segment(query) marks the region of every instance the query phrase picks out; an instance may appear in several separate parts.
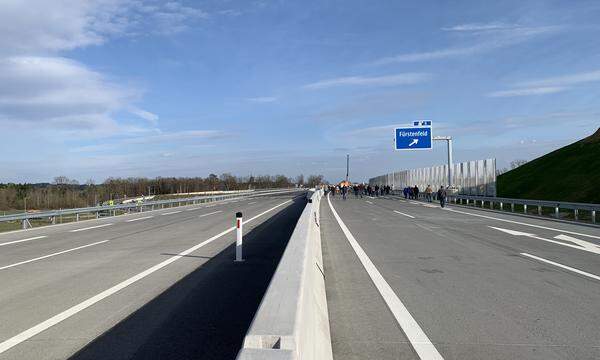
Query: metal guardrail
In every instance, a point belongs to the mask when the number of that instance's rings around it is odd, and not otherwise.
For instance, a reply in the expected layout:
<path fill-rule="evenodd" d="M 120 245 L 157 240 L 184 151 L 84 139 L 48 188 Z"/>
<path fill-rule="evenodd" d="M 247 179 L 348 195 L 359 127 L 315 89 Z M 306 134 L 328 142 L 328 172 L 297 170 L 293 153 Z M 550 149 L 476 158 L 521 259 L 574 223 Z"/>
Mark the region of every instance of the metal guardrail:
<path fill-rule="evenodd" d="M 472 202 L 476 207 L 478 202 L 481 203 L 481 207 L 484 208 L 487 202 L 490 209 L 495 209 L 497 204 L 500 210 L 504 210 L 505 206 L 509 205 L 512 213 L 515 211 L 515 205 L 522 205 L 523 209 L 523 213 L 528 214 L 528 207 L 537 208 L 537 215 L 542 216 L 544 208 L 550 208 L 554 209 L 554 218 L 560 218 L 560 209 L 566 209 L 573 210 L 574 219 L 579 220 L 580 210 L 589 211 L 592 223 L 596 223 L 596 214 L 600 209 L 600 204 L 577 203 L 569 202 L 552 201 L 542 200 L 519 199 L 496 197 L 491 197 L 464 195 L 452 195 L 448 197 L 449 201 L 457 204 L 468 205 Z"/>
<path fill-rule="evenodd" d="M 96 219 L 101 218 L 100 214 L 111 216 L 116 216 L 116 210 L 125 210 L 128 212 L 135 210 L 141 212 L 148 209 L 153 210 L 167 206 L 174 207 L 174 203 L 178 206 L 218 201 L 239 197 L 248 197 L 269 194 L 293 191 L 297 189 L 287 189 L 283 190 L 277 189 L 268 189 L 270 190 L 248 191 L 217 195 L 198 196 L 186 198 L 176 199 L 161 200 L 127 204 L 107 205 L 92 207 L 66 209 L 15 214 L 0 216 L 0 222 L 15 221 L 21 221 L 23 230 L 32 227 L 29 220 L 34 219 L 49 219 L 52 224 L 56 224 L 57 217 L 68 215 L 75 215 L 75 221 L 79 221 L 80 214 L 95 214 Z"/>
<path fill-rule="evenodd" d="M 521 205 L 523 214 L 543 216 L 543 209 L 553 209 L 553 217 L 561 220 L 561 209 L 573 210 L 573 219 L 577 221 L 580 220 L 581 211 L 588 211 L 590 216 L 590 221 L 595 224 L 598 222 L 596 215 L 600 210 L 600 204 L 581 203 L 541 200 L 521 199 L 469 195 L 453 194 L 449 194 L 447 199 L 449 203 L 453 203 L 458 205 L 475 206 L 480 205 L 481 208 L 487 208 L 493 210 L 508 211 L 515 212 L 515 205 Z M 392 195 L 403 196 L 402 190 L 392 190 Z M 422 191 L 419 195 L 419 199 L 424 199 L 425 195 Z M 531 213 L 530 209 L 536 209 L 537 211 Z M 433 196 L 435 199 L 436 193 L 434 190 Z"/>

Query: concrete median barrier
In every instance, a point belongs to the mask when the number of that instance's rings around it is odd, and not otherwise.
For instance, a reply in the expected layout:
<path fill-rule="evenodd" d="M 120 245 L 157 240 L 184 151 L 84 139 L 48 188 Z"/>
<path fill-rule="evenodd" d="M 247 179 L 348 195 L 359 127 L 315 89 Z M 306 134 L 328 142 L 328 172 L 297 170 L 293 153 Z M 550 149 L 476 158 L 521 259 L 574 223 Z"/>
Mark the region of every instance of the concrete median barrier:
<path fill-rule="evenodd" d="M 303 212 L 288 243 L 287 247 L 252 323 L 237 358 L 239 360 L 274 359 L 313 359 L 328 360 L 332 359 L 332 351 L 323 268 L 319 222 L 319 205 L 323 191 L 315 191 Z"/>

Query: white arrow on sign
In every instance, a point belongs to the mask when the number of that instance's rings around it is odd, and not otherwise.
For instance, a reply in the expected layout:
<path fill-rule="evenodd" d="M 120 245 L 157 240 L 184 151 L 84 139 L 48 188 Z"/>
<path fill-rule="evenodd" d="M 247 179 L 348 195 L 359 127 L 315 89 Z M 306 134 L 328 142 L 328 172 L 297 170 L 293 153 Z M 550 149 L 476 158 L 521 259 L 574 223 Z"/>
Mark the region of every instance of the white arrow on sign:
<path fill-rule="evenodd" d="M 533 234 L 512 230 L 489 226 L 491 228 L 516 236 L 523 236 L 552 243 L 564 246 L 573 248 L 584 251 L 591 252 L 596 254 L 600 254 L 600 247 L 593 243 L 591 243 L 562 234 L 555 237 L 557 239 L 571 242 L 573 244 L 569 244 L 564 242 L 548 239 L 543 238 Z"/>
<path fill-rule="evenodd" d="M 416 145 L 418 143 L 419 139 L 413 139 L 411 143 L 408 145 L 409 147 L 413 145 Z"/>

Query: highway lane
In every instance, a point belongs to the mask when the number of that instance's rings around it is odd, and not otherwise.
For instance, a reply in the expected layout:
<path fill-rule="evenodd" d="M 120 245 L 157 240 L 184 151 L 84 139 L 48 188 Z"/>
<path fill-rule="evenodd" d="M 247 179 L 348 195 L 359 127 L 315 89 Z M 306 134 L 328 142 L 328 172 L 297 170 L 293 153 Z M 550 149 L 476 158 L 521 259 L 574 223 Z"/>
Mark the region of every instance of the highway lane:
<path fill-rule="evenodd" d="M 279 212 L 291 207 L 293 195 L 278 195 L 212 205 L 208 207 L 192 206 L 100 220 L 36 230 L 35 236 L 48 236 L 42 239 L 10 244 L 0 247 L 0 267 L 88 244 L 108 240 L 103 243 L 47 258 L 0 270 L 0 283 L 3 290 L 0 294 L 0 358 L 15 359 L 33 358 L 40 359 L 58 359 L 67 357 L 184 277 L 220 253 L 234 241 L 233 223 L 235 211 L 242 211 L 246 220 L 252 220 L 244 229 L 247 234 Z M 98 301 L 62 319 L 55 317 L 61 313 L 90 299 Z M 30 231 L 0 236 L 3 242 L 9 242 L 23 234 L 29 237 Z M 70 231 L 108 223 L 113 225 L 76 232 Z M 45 330 L 37 331 L 57 319 L 61 321 Z M 131 222 L 127 220 L 149 216 L 153 217 Z M 180 209 L 180 213 L 166 214 Z M 121 283 L 122 288 L 113 288 Z M 176 256 L 184 252 L 185 256 Z"/>
<path fill-rule="evenodd" d="M 600 281 L 583 274 L 523 255 L 528 254 L 584 271 L 589 274 L 600 275 L 598 254 L 592 250 L 599 244 L 600 231 L 595 228 L 450 206 L 451 210 L 444 210 L 435 205 L 402 201 L 396 198 L 352 199 L 345 201 L 334 199 L 332 205 L 349 231 L 400 302 L 409 313 L 399 321 L 392 315 L 389 304 L 381 305 L 383 297 L 372 281 L 366 282 L 367 273 L 328 205 L 324 200 L 321 214 L 326 282 L 334 353 L 337 359 L 382 358 L 371 354 L 379 349 L 391 348 L 398 358 L 419 358 L 415 350 L 407 356 L 405 346 L 411 343 L 408 333 L 414 330 L 398 323 L 411 317 L 444 359 L 561 359 L 568 358 L 591 359 L 600 357 Z M 586 242 L 579 243 L 555 238 L 563 234 Z M 536 238 L 509 233 L 505 230 L 532 233 Z M 390 329 L 383 333 L 374 332 L 377 328 Z M 375 300 L 368 303 L 367 290 Z"/>

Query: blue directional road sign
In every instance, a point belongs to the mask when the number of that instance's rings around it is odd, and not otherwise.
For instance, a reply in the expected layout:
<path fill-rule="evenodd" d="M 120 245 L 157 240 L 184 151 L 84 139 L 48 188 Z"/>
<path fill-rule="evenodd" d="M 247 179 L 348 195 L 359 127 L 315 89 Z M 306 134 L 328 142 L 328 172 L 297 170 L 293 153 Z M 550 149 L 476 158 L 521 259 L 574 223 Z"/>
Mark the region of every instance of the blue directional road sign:
<path fill-rule="evenodd" d="M 412 127 L 410 126 L 395 129 L 395 150 L 426 150 L 432 148 L 432 130 L 431 121 L 414 121 Z"/>

